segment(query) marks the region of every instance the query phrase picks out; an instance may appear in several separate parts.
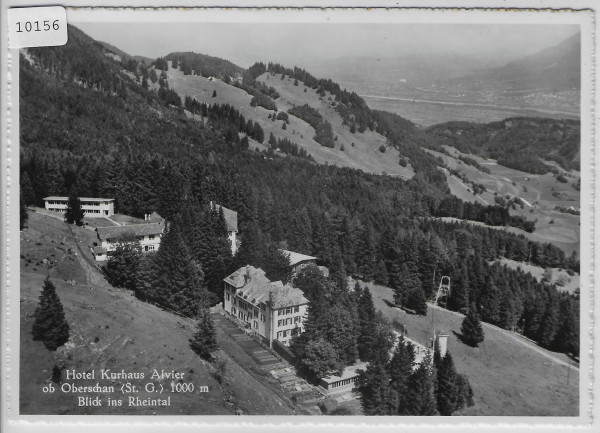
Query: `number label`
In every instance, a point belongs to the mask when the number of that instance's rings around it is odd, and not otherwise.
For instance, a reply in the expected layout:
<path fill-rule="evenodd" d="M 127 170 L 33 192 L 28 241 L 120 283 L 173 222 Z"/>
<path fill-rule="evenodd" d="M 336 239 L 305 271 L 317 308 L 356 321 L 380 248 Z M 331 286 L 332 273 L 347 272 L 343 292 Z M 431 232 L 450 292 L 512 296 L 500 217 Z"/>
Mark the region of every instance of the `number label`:
<path fill-rule="evenodd" d="M 9 34 L 9 48 L 16 48 L 64 45 L 68 40 L 67 30 L 66 11 L 64 7 L 57 6 L 49 7 L 13 8 L 8 10 Z"/>

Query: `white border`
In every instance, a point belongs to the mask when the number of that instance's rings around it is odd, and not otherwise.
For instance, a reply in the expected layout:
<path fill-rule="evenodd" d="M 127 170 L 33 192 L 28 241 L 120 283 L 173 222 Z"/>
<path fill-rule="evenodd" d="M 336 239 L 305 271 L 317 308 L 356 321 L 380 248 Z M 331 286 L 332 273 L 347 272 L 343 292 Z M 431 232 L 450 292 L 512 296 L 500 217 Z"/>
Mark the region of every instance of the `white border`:
<path fill-rule="evenodd" d="M 235 427 L 250 431 L 281 430 L 304 430 L 307 426 L 360 431 L 388 428 L 415 427 L 420 431 L 432 431 L 437 428 L 476 430 L 516 429 L 531 427 L 535 431 L 578 426 L 580 430 L 592 429 L 591 411 L 598 413 L 598 403 L 590 398 L 598 392 L 598 382 L 592 383 L 592 362 L 598 368 L 598 359 L 585 351 L 591 347 L 597 322 L 594 318 L 594 250 L 591 241 L 598 236 L 594 230 L 594 161 L 598 162 L 598 155 L 594 153 L 596 108 L 595 91 L 592 75 L 596 65 L 595 37 L 597 29 L 595 1 L 501 1 L 485 2 L 470 0 L 454 4 L 461 7 L 540 8 L 555 8 L 590 9 L 589 11 L 565 12 L 514 10 L 431 10 L 422 7 L 448 7 L 448 1 L 428 0 L 417 2 L 381 2 L 381 6 L 416 6 L 420 9 L 384 10 L 322 9 L 323 3 L 316 1 L 295 2 L 265 1 L 255 6 L 312 6 L 317 8 L 307 10 L 205 9 L 195 11 L 176 9 L 143 9 L 125 11 L 117 9 L 68 9 L 68 21 L 131 21 L 132 13 L 138 21 L 268 22 L 317 22 L 344 23 L 361 22 L 509 23 L 580 24 L 582 31 L 582 80 L 581 123 L 582 176 L 588 182 L 582 182 L 581 247 L 581 312 L 580 417 L 453 417 L 449 418 L 387 417 L 293 417 L 271 416 L 240 417 L 192 416 L 18 416 L 19 320 L 19 272 L 10 273 L 10 269 L 19 269 L 19 255 L 13 250 L 19 246 L 18 219 L 18 196 L 18 51 L 6 49 L 5 21 L 2 22 L 0 63 L 3 71 L 1 85 L 2 173 L 0 184 L 5 211 L 0 216 L 6 248 L 1 249 L 0 260 L 10 266 L 2 273 L 2 341 L 2 431 L 31 431 L 56 429 L 62 431 L 103 431 L 120 427 L 135 431 L 163 431 L 169 427 L 183 431 L 191 430 L 230 431 Z M 2 18 L 6 7 L 57 4 L 47 0 L 32 1 L 2 0 Z M 126 3 L 132 6 L 164 6 L 164 2 L 155 0 L 145 1 L 133 0 Z M 331 6 L 360 6 L 361 1 L 327 2 Z M 61 3 L 65 6 L 89 6 L 89 2 L 75 0 Z M 246 2 L 219 2 L 224 6 L 251 6 Z M 101 0 L 94 2 L 95 6 L 115 6 L 115 2 Z M 211 6 L 209 2 L 195 2 L 195 5 Z M 192 5 L 188 0 L 178 5 Z M 10 109 L 11 119 L 5 116 Z M 11 91 L 11 99 L 5 96 Z M 596 177 L 596 188 L 600 185 Z"/>

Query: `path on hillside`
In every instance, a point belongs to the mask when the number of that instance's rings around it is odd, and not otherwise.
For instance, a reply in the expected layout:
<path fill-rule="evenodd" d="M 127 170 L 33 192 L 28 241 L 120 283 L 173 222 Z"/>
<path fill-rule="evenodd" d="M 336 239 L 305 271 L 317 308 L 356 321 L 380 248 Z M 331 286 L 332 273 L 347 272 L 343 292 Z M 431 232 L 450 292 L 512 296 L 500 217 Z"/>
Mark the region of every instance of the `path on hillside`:
<path fill-rule="evenodd" d="M 550 352 L 540 347 L 536 344 L 526 339 L 520 335 L 488 323 L 481 321 L 483 328 L 489 328 L 508 336 L 520 344 L 529 348 L 540 354 L 555 363 L 569 368 L 572 367 L 576 369 L 579 369 L 578 365 L 570 362 L 565 361 L 557 357 Z M 440 307 L 428 302 L 428 307 L 443 311 L 461 317 L 465 317 L 463 314 Z"/>

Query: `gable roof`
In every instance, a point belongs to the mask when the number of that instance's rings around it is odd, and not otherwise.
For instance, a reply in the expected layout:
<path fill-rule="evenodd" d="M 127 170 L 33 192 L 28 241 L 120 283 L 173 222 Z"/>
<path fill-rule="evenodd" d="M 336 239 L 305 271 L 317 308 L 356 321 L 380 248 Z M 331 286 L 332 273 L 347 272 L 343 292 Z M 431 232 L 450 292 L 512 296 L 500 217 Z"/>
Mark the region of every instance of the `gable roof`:
<path fill-rule="evenodd" d="M 237 212 L 224 207 L 218 204 L 214 204 L 213 208 L 213 201 L 210 204 L 211 209 L 219 210 L 222 209 L 224 218 L 226 223 L 227 231 L 230 232 L 238 232 L 238 221 Z"/>
<path fill-rule="evenodd" d="M 308 300 L 304 296 L 303 291 L 288 285 L 284 285 L 281 281 L 271 282 L 266 276 L 264 270 L 248 265 L 239 269 L 224 279 L 224 281 L 239 290 L 237 293 L 241 298 L 257 306 L 261 303 L 267 303 L 271 301 L 271 308 L 282 308 L 291 306 L 307 304 Z"/>
<path fill-rule="evenodd" d="M 164 223 L 148 223 L 146 224 L 134 224 L 122 226 L 98 227 L 96 230 L 100 239 L 105 240 L 119 238 L 124 238 L 130 236 L 141 236 L 162 234 L 164 227 Z"/>
<path fill-rule="evenodd" d="M 316 257 L 310 256 L 295 252 L 285 250 L 281 249 L 280 251 L 286 255 L 289 259 L 291 267 L 292 266 L 294 266 L 299 263 L 305 261 L 315 260 L 318 258 Z"/>

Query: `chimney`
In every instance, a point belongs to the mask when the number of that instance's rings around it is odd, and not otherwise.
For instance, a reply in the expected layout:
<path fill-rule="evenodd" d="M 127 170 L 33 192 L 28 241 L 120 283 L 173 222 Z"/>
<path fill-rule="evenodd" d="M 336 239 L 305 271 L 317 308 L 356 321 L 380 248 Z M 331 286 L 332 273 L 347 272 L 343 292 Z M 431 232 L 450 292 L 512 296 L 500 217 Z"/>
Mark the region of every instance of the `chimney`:
<path fill-rule="evenodd" d="M 440 355 L 442 358 L 446 355 L 447 351 L 447 346 L 448 334 L 444 333 L 445 332 L 440 332 L 437 337 L 438 341 L 438 346 L 440 351 Z"/>
<path fill-rule="evenodd" d="M 251 277 L 250 270 L 248 266 L 247 265 L 246 270 L 244 276 L 245 284 L 246 284 L 250 281 Z"/>

